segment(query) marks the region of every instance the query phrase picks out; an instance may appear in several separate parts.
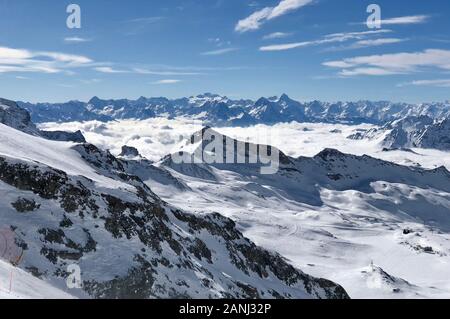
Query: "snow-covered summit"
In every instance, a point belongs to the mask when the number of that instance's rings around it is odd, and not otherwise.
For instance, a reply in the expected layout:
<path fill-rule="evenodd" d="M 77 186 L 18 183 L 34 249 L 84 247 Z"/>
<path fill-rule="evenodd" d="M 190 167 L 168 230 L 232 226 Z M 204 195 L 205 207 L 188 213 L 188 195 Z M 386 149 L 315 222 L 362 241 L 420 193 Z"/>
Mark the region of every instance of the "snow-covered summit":
<path fill-rule="evenodd" d="M 450 150 L 450 117 L 440 120 L 435 120 L 428 116 L 409 116 L 404 118 L 390 122 L 379 128 L 372 129 L 368 131 L 355 134 L 349 137 L 351 139 L 377 139 L 381 138 L 381 145 L 387 149 L 431 148 L 446 151 Z"/>

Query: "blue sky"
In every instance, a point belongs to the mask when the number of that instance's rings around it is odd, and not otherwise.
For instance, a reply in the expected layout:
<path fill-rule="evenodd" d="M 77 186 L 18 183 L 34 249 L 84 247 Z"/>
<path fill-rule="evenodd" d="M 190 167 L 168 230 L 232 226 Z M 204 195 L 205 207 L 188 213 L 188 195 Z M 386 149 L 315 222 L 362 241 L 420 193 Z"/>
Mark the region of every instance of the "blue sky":
<path fill-rule="evenodd" d="M 61 102 L 73 99 L 87 100 L 95 95 L 104 98 L 137 98 L 141 96 L 183 97 L 206 92 L 218 93 L 234 98 L 254 98 L 285 93 L 299 100 L 322 100 L 326 101 L 367 99 L 417 102 L 450 100 L 450 2 L 442 0 L 415 1 L 403 0 L 194 0 L 145 1 L 141 0 L 70 0 L 0 0 L 0 96 L 15 100 Z M 365 23 L 369 14 L 365 11 L 371 2 L 381 6 L 382 29 L 369 29 Z M 81 6 L 81 29 L 68 29 L 66 8 L 71 2 Z"/>

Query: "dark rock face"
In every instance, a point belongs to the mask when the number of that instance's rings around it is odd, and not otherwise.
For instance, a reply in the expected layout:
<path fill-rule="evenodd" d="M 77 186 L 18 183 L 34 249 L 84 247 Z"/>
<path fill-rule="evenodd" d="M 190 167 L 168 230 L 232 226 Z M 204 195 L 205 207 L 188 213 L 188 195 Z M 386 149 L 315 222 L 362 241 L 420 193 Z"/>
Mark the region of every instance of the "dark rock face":
<path fill-rule="evenodd" d="M 123 157 L 136 157 L 140 156 L 139 151 L 134 147 L 126 146 L 122 146 L 122 150 L 120 155 L 118 156 Z"/>
<path fill-rule="evenodd" d="M 47 139 L 57 141 L 63 141 L 79 143 L 86 143 L 86 141 L 81 131 L 72 132 L 56 131 L 41 131 L 41 135 Z"/>
<path fill-rule="evenodd" d="M 30 200 L 25 198 L 18 198 L 15 202 L 11 204 L 18 212 L 23 213 L 31 212 L 36 210 L 40 208 L 40 204 L 37 204 L 34 200 Z"/>
<path fill-rule="evenodd" d="M 29 134 L 35 135 L 39 135 L 39 131 L 33 123 L 32 123 L 30 115 L 27 111 L 19 107 L 15 102 L 0 98 L 0 123 L 4 124 L 11 127 Z"/>
<path fill-rule="evenodd" d="M 66 141 L 78 143 L 85 143 L 86 141 L 81 131 L 74 132 L 52 131 L 40 131 L 31 120 L 31 117 L 29 112 L 23 108 L 19 107 L 15 102 L 0 98 L 0 123 L 4 124 L 18 130 L 31 135 L 38 136 L 51 140 L 58 141 Z"/>

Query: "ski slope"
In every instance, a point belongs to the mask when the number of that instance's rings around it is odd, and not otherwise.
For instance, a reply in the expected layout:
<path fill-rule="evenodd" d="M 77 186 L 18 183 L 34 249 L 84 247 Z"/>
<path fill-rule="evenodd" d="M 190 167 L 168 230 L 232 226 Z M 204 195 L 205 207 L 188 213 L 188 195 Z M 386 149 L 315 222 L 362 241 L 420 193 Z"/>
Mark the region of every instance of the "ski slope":
<path fill-rule="evenodd" d="M 74 297 L 62 291 L 57 289 L 41 280 L 34 277 L 30 274 L 5 262 L 0 259 L 0 299 L 73 299 Z"/>

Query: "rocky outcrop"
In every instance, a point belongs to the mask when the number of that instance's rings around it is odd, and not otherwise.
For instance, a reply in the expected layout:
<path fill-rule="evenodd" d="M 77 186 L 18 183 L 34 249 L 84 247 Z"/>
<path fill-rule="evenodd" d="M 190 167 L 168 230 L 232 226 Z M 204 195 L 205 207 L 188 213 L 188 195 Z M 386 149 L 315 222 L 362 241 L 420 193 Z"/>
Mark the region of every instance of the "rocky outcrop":
<path fill-rule="evenodd" d="M 67 141 L 77 143 L 86 143 L 86 141 L 81 131 L 72 132 L 56 131 L 40 131 L 41 135 L 45 138 L 50 140 L 59 141 Z"/>
<path fill-rule="evenodd" d="M 133 158 L 140 157 L 140 153 L 139 152 L 135 147 L 132 147 L 124 145 L 122 148 L 121 152 L 119 155 L 119 157 Z"/>
<path fill-rule="evenodd" d="M 31 117 L 28 111 L 18 106 L 16 102 L 0 98 L 0 123 L 8 126 L 28 134 L 42 137 L 49 140 L 60 141 L 66 141 L 78 143 L 85 143 L 86 141 L 81 131 L 74 132 L 50 131 L 42 131 L 38 129 L 31 119 Z"/>

